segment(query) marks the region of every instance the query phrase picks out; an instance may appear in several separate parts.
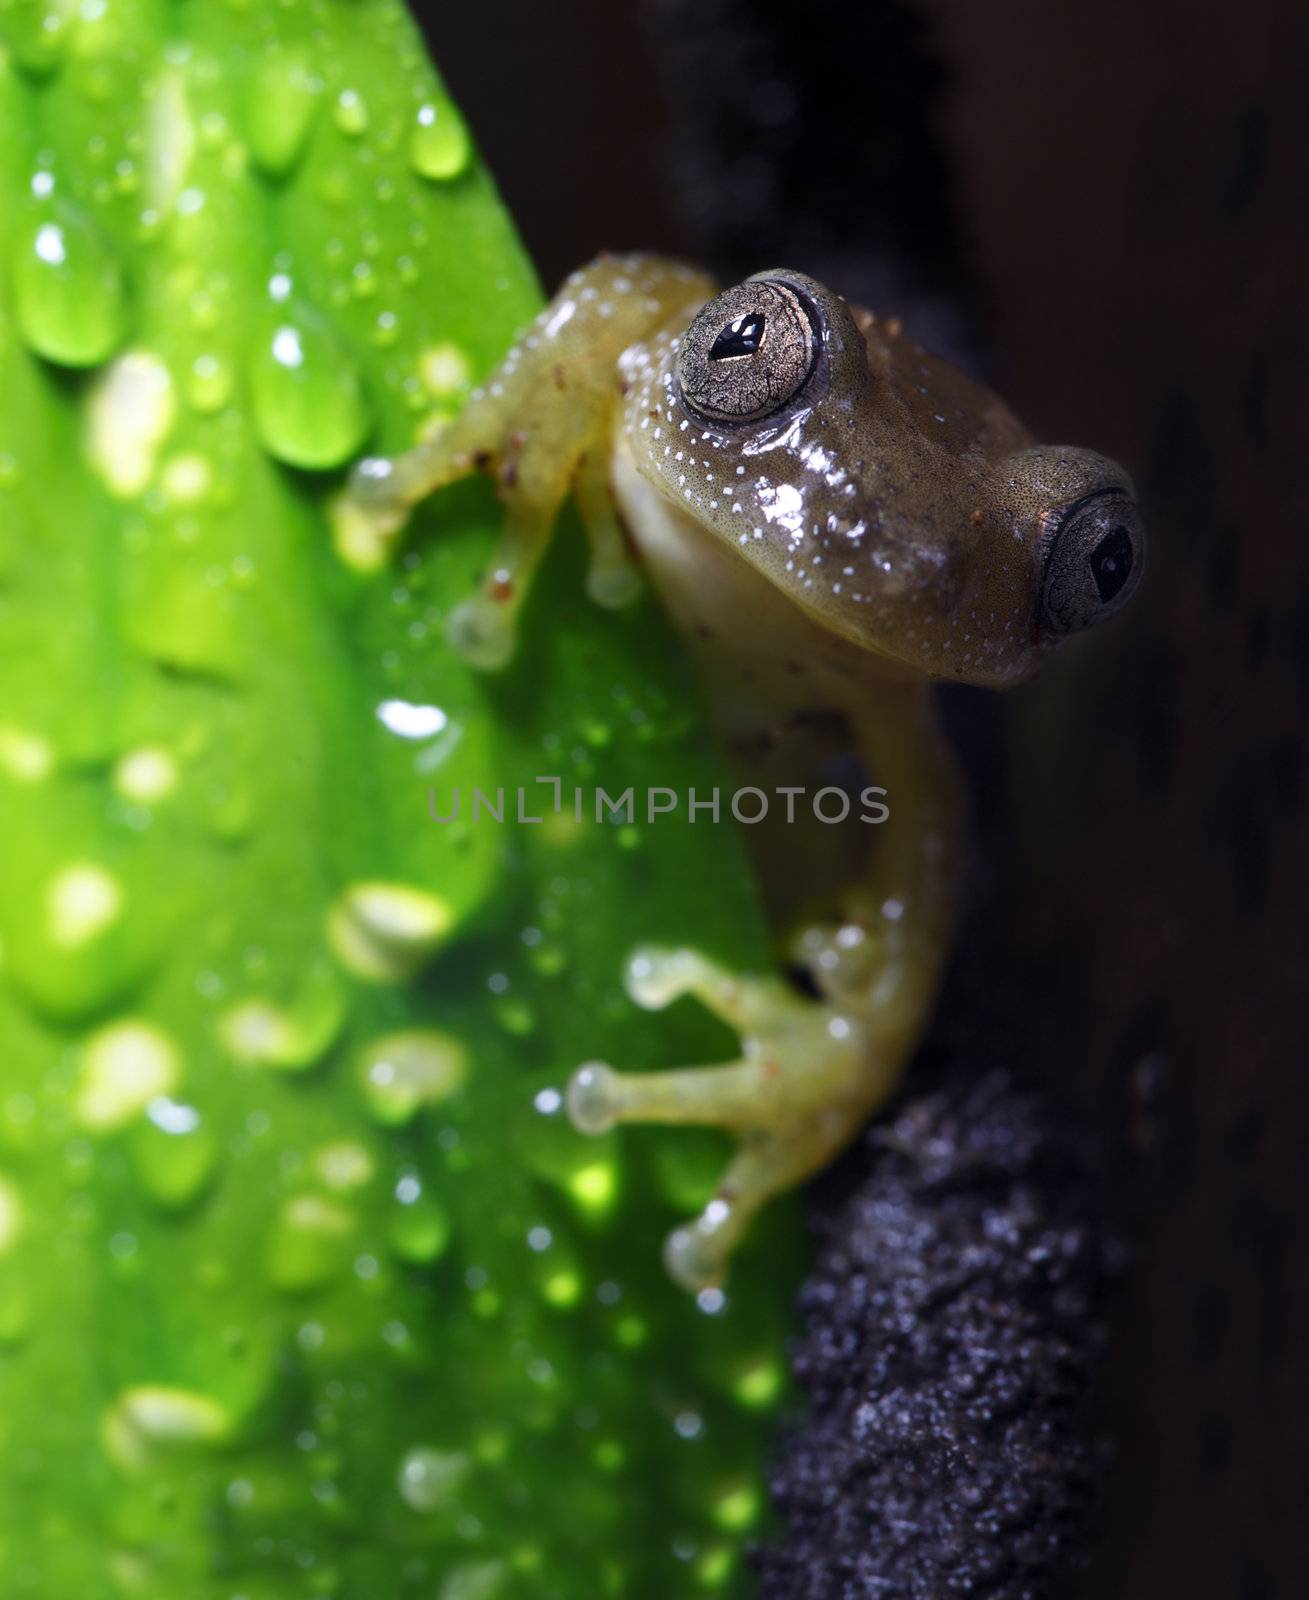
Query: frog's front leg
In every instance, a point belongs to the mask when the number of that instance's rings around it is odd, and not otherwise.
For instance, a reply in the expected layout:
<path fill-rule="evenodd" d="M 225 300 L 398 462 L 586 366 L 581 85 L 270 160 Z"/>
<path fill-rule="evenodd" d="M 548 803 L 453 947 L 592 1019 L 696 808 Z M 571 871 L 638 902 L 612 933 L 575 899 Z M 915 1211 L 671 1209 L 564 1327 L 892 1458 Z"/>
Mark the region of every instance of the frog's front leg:
<path fill-rule="evenodd" d="M 869 718 L 852 706 L 851 726 L 868 768 L 887 791 L 890 818 L 875 829 L 866 872 L 797 931 L 791 948 L 807 968 L 820 998 L 805 996 L 778 978 L 743 978 L 725 971 L 693 950 L 638 951 L 628 964 L 627 987 L 639 1004 L 654 1010 L 691 994 L 739 1033 L 741 1059 L 724 1065 L 642 1073 L 620 1073 L 603 1063 L 589 1063 L 573 1075 L 568 1092 L 569 1114 L 581 1131 L 595 1133 L 621 1122 L 690 1123 L 723 1127 L 739 1136 L 739 1150 L 700 1216 L 671 1234 L 665 1252 L 677 1280 L 694 1289 L 719 1282 L 751 1217 L 771 1198 L 823 1167 L 892 1093 L 924 1026 L 950 935 L 958 830 L 958 809 L 953 770 L 921 689 L 895 689 L 879 694 L 880 714 Z"/>
<path fill-rule="evenodd" d="M 477 470 L 493 475 L 506 508 L 503 535 L 479 590 L 452 611 L 446 628 L 453 647 L 484 670 L 503 666 L 513 654 L 516 620 L 568 493 L 574 492 L 593 550 L 588 591 L 600 604 L 623 604 L 638 586 L 608 484 L 615 403 L 618 398 L 617 361 L 624 349 L 712 290 L 711 282 L 675 263 L 652 257 L 602 258 L 571 276 L 548 307 L 451 424 L 399 457 L 364 459 L 333 509 L 337 544 L 360 565 L 377 564 L 387 556 L 415 506 L 435 491 Z"/>

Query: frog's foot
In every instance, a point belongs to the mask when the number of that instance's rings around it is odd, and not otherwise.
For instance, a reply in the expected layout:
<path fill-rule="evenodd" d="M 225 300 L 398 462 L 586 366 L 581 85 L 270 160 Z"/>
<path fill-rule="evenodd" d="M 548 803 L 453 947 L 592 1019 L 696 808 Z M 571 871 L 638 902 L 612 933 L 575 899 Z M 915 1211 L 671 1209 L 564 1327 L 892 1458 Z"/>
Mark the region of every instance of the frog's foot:
<path fill-rule="evenodd" d="M 635 1001 L 651 1010 L 691 993 L 738 1032 L 742 1042 L 741 1058 L 728 1064 L 645 1073 L 621 1073 L 598 1061 L 580 1067 L 568 1085 L 567 1104 L 573 1123 L 583 1132 L 600 1133 L 621 1122 L 716 1125 L 738 1134 L 741 1146 L 700 1217 L 671 1234 L 665 1251 L 669 1270 L 679 1283 L 697 1289 L 719 1282 L 751 1217 L 772 1197 L 821 1167 L 851 1136 L 893 1083 L 901 1062 L 884 1053 L 860 1013 L 800 997 L 780 980 L 734 977 L 692 950 L 640 950 L 629 961 L 626 984 Z"/>

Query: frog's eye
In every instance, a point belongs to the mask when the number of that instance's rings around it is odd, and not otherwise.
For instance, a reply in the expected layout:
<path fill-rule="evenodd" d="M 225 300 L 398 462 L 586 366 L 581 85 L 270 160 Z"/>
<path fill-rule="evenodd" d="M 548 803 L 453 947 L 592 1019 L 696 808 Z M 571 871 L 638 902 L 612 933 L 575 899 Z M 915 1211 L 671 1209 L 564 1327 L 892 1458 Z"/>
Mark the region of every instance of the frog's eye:
<path fill-rule="evenodd" d="M 821 346 L 821 324 L 818 311 L 795 287 L 779 279 L 753 279 L 716 297 L 702 308 L 686 333 L 679 352 L 676 381 L 682 403 L 698 419 L 717 425 L 755 422 L 774 416 L 795 402 L 815 371 Z"/>
<path fill-rule="evenodd" d="M 1146 544 L 1144 527 L 1136 504 L 1120 490 L 1108 490 L 1083 498 L 1065 511 L 1047 547 L 1040 603 L 1040 623 L 1050 634 L 1066 634 L 1100 622 L 1118 611 L 1133 594 L 1143 570 Z"/>

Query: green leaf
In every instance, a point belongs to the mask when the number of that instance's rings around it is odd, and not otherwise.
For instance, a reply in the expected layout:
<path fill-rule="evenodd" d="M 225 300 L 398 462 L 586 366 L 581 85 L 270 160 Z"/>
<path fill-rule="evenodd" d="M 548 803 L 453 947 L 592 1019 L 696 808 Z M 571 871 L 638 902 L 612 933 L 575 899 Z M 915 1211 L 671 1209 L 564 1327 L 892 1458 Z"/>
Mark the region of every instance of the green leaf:
<path fill-rule="evenodd" d="M 443 645 L 441 621 L 480 571 L 498 515 L 485 485 L 462 485 L 426 507 L 397 566 L 372 572 L 333 548 L 323 508 L 361 447 L 399 448 L 459 405 L 539 304 L 539 291 L 458 114 L 393 1 L 0 0 L 0 1563 L 6 1596 L 222 1600 L 729 1593 L 743 1582 L 738 1551 L 762 1512 L 761 1468 L 783 1387 L 781 1343 L 796 1257 L 794 1212 L 774 1211 L 739 1265 L 725 1309 L 708 1315 L 664 1278 L 658 1242 L 723 1159 L 716 1139 L 648 1131 L 588 1142 L 567 1128 L 549 1091 L 591 1055 L 635 1067 L 726 1056 L 733 1041 L 689 1003 L 655 1018 L 632 1008 L 619 984 L 622 955 L 638 940 L 686 940 L 754 968 L 768 961 L 752 880 L 731 827 L 574 822 L 570 792 L 722 783 L 675 640 L 651 606 L 607 616 L 583 599 L 577 530 L 569 522 L 532 600 L 517 665 L 494 681 L 469 672 Z M 556 775 L 570 806 L 537 826 L 469 818 L 470 793 L 530 784 Z"/>

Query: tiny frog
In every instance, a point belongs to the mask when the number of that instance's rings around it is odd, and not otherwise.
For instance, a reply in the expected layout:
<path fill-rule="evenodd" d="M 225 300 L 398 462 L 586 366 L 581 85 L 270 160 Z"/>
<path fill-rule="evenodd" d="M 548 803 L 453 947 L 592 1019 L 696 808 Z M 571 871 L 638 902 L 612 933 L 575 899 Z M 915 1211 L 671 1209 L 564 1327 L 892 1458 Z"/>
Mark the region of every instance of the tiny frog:
<path fill-rule="evenodd" d="M 629 1073 L 592 1061 L 572 1074 L 566 1098 L 573 1123 L 589 1134 L 623 1123 L 706 1124 L 731 1131 L 739 1144 L 704 1212 L 669 1235 L 665 1258 L 675 1279 L 695 1290 L 723 1280 L 732 1251 L 762 1204 L 827 1164 L 892 1092 L 922 1033 L 949 946 L 960 863 L 961 811 L 953 765 L 936 729 L 929 689 L 935 678 L 1003 688 L 1025 679 L 1057 641 L 1110 617 L 1126 603 L 1142 572 L 1146 541 L 1130 478 L 1117 464 L 1088 450 L 1037 445 L 998 396 L 906 338 L 896 320 L 880 320 L 796 270 L 766 270 L 723 292 L 705 274 L 655 256 L 604 257 L 573 275 L 454 423 L 404 456 L 362 461 L 336 508 L 337 537 L 359 551 L 384 552 L 420 499 L 474 469 L 494 474 L 505 506 L 505 532 L 483 584 L 449 615 L 449 639 L 470 662 L 492 671 L 511 659 L 518 617 L 566 496 L 573 494 L 590 541 L 589 595 L 602 606 L 627 604 L 647 574 L 692 659 L 744 784 L 790 800 L 749 832 L 784 965 L 774 976 L 727 971 L 694 948 L 641 947 L 635 925 L 625 982 L 639 1005 L 658 1009 L 689 993 L 730 1025 L 741 1041 L 736 1061 Z M 819 818 L 807 798 L 827 785 L 827 819 L 845 791 L 886 797 L 878 827 L 865 807 L 843 828 Z"/>

